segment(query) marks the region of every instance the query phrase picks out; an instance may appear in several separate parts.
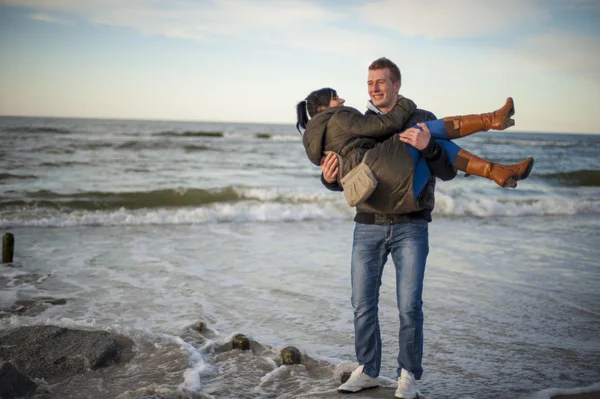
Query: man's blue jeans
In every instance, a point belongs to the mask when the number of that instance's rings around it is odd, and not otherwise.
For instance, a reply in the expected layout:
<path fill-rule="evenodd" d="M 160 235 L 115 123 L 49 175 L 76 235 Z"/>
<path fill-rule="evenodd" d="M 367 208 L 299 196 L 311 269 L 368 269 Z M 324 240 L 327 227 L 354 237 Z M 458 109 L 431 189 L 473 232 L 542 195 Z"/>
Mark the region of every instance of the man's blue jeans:
<path fill-rule="evenodd" d="M 365 366 L 364 373 L 374 377 L 379 376 L 381 363 L 381 339 L 378 312 L 379 294 L 383 269 L 390 253 L 396 269 L 396 294 L 400 320 L 398 366 L 397 372 L 399 377 L 402 368 L 413 373 L 416 379 L 420 379 L 422 372 L 423 332 L 422 293 L 426 259 L 429 251 L 428 242 L 428 222 L 422 219 L 395 224 L 378 225 L 372 224 L 355 224 L 351 268 L 352 290 L 352 305 L 354 309 L 355 344 L 356 355 L 358 363 Z"/>

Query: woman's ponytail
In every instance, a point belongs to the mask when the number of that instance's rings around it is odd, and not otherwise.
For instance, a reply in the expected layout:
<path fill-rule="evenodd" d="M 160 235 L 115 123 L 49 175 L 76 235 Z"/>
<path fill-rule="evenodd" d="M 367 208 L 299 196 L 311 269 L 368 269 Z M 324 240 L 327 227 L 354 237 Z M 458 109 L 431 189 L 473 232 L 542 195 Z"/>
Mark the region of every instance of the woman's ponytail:
<path fill-rule="evenodd" d="M 302 100 L 304 101 L 300 101 L 297 105 L 297 120 L 296 127 L 300 134 L 302 134 L 300 130 L 300 126 L 302 129 L 306 129 L 306 125 L 308 122 L 309 118 L 307 112 L 307 100 Z"/>

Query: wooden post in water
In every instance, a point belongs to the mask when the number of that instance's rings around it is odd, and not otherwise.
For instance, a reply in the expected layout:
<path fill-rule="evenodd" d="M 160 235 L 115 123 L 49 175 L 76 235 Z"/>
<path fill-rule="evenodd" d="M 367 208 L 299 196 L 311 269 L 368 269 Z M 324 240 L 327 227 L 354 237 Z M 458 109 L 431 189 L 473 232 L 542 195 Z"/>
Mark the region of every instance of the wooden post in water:
<path fill-rule="evenodd" d="M 9 233 L 5 233 L 3 236 L 2 245 L 2 263 L 13 263 L 14 243 L 14 238 L 13 234 Z"/>

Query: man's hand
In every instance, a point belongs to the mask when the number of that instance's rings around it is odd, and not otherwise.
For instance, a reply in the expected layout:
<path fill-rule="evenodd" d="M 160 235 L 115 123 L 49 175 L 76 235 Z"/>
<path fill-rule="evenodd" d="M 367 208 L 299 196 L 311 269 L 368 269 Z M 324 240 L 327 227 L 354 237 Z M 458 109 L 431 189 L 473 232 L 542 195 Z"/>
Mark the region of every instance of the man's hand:
<path fill-rule="evenodd" d="M 324 180 L 329 183 L 333 183 L 337 180 L 338 172 L 339 174 L 338 165 L 338 157 L 333 153 L 329 153 L 321 159 L 321 167 L 323 175 Z"/>
<path fill-rule="evenodd" d="M 404 142 L 411 145 L 420 151 L 426 148 L 429 143 L 431 136 L 430 132 L 426 124 L 422 123 L 417 124 L 421 129 L 414 127 L 412 127 L 406 130 L 399 135 L 399 139 Z"/>

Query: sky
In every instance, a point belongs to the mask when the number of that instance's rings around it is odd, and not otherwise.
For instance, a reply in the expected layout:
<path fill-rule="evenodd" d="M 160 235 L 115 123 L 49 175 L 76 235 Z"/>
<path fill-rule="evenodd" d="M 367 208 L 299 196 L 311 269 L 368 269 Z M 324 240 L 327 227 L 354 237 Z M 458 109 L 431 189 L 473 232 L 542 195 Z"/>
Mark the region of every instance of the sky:
<path fill-rule="evenodd" d="M 486 112 L 499 108 L 508 96 L 514 97 L 516 110 L 514 131 L 537 132 L 600 133 L 600 0 L 333 0 L 327 1 L 247 0 L 0 0 L 0 115 L 8 115 L 295 124 L 295 105 L 315 89 L 333 87 L 349 106 L 365 111 L 368 65 L 382 55 L 398 64 L 402 72 L 401 94 L 414 100 L 420 108 L 428 109 L 439 117 Z"/>

